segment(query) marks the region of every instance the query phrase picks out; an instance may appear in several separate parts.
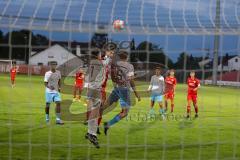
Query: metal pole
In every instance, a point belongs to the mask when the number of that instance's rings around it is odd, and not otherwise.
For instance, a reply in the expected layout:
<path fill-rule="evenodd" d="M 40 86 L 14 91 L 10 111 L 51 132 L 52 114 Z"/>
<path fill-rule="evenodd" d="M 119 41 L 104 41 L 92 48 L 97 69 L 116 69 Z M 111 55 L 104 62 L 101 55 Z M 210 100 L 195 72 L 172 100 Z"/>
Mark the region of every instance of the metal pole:
<path fill-rule="evenodd" d="M 217 81 L 218 67 L 218 61 L 219 49 L 220 35 L 218 34 L 220 27 L 220 0 L 216 0 L 216 8 L 215 25 L 215 29 L 214 44 L 214 48 L 213 65 L 213 70 L 212 83 L 213 85 L 217 85 Z"/>
<path fill-rule="evenodd" d="M 27 53 L 26 48 L 28 44 L 27 43 L 27 37 L 28 36 L 24 35 L 24 43 L 25 41 L 24 48 L 24 60 L 26 64 L 28 63 L 27 58 Z"/>

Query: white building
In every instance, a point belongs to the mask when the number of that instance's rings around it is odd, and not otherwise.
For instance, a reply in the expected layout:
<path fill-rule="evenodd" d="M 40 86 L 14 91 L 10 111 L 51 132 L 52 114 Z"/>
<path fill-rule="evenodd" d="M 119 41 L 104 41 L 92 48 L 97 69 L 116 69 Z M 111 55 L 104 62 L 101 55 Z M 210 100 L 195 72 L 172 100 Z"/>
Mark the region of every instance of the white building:
<path fill-rule="evenodd" d="M 240 70 L 240 56 L 237 56 L 230 58 L 227 62 L 226 64 L 220 64 L 218 67 L 218 71 L 227 71 Z"/>
<path fill-rule="evenodd" d="M 70 60 L 77 57 L 77 56 L 73 54 L 67 50 L 63 47 L 57 44 L 55 45 L 50 47 L 45 50 L 34 54 L 30 57 L 29 62 L 30 65 L 49 65 L 47 64 L 51 61 L 56 61 L 58 64 L 58 66 L 61 65 Z"/>

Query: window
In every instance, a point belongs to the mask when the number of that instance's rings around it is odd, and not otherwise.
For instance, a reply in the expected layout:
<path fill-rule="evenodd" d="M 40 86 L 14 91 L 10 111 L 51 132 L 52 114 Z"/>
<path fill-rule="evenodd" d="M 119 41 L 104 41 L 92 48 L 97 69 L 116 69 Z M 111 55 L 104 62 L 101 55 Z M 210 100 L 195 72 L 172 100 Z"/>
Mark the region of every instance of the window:
<path fill-rule="evenodd" d="M 235 62 L 238 62 L 238 58 L 237 59 L 236 57 Z"/>

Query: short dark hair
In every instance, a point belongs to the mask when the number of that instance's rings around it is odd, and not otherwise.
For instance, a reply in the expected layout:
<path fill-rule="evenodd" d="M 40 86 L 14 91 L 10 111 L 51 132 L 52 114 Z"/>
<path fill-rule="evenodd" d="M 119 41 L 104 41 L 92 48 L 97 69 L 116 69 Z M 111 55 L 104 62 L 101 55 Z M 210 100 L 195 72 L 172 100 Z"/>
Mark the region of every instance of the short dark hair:
<path fill-rule="evenodd" d="M 106 51 L 116 51 L 117 47 L 117 45 L 116 44 L 112 42 L 110 42 L 106 43 L 103 47 L 103 50 Z"/>
<path fill-rule="evenodd" d="M 90 56 L 93 58 L 97 58 L 99 56 L 100 52 L 100 50 L 96 48 L 92 48 L 94 49 L 90 49 Z"/>
<path fill-rule="evenodd" d="M 157 66 L 156 65 L 155 70 L 157 69 L 161 70 L 163 69 L 159 66 Z"/>
<path fill-rule="evenodd" d="M 121 60 L 126 60 L 128 57 L 128 52 L 124 50 L 120 50 L 118 54 Z"/>
<path fill-rule="evenodd" d="M 190 73 L 195 73 L 195 70 L 191 70 Z"/>
<path fill-rule="evenodd" d="M 55 61 L 51 61 L 50 60 L 49 65 L 57 65 L 57 62 Z"/>

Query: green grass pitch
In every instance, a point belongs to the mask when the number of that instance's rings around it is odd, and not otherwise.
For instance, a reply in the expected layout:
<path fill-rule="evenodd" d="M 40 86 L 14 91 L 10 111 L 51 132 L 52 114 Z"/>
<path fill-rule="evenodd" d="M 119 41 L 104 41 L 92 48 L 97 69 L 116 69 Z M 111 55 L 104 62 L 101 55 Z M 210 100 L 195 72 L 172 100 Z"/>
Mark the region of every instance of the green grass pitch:
<path fill-rule="evenodd" d="M 111 160 L 122 159 L 164 159 L 168 160 L 177 159 L 187 160 L 198 159 L 240 159 L 240 97 L 240 90 L 235 88 L 230 88 L 202 86 L 199 92 L 199 119 L 186 120 L 180 117 L 185 115 L 186 107 L 186 85 L 180 84 L 177 87 L 175 102 L 175 109 L 174 113 L 177 118 L 164 121 L 158 120 L 145 120 L 144 115 L 149 111 L 149 98 L 142 98 L 142 101 L 133 106 L 129 114 L 131 118 L 123 120 L 111 128 L 108 136 L 101 134 L 99 137 L 101 148 L 99 149 L 94 148 L 84 137 L 87 129 L 81 122 L 75 121 L 65 121 L 65 126 L 56 126 L 54 123 L 55 118 L 54 111 L 54 106 L 51 107 L 51 125 L 45 125 L 44 102 L 44 94 L 43 77 L 35 76 L 30 77 L 18 75 L 16 87 L 11 89 L 8 75 L 0 75 L 0 160 L 13 159 L 22 160 L 31 159 L 35 160 L 56 159 L 78 159 L 82 160 L 89 159 L 107 159 Z M 71 112 L 76 113 L 85 110 L 84 106 L 80 103 L 76 103 L 71 107 Z M 119 106 L 111 112 L 104 116 L 103 121 L 109 120 L 113 116 L 121 110 Z M 61 98 L 71 100 L 72 95 L 63 94 Z M 148 83 L 137 88 L 141 90 L 146 90 Z M 65 81 L 72 84 L 71 78 Z M 158 111 L 158 106 L 155 106 L 155 111 Z M 111 86 L 107 89 L 111 90 Z"/>

